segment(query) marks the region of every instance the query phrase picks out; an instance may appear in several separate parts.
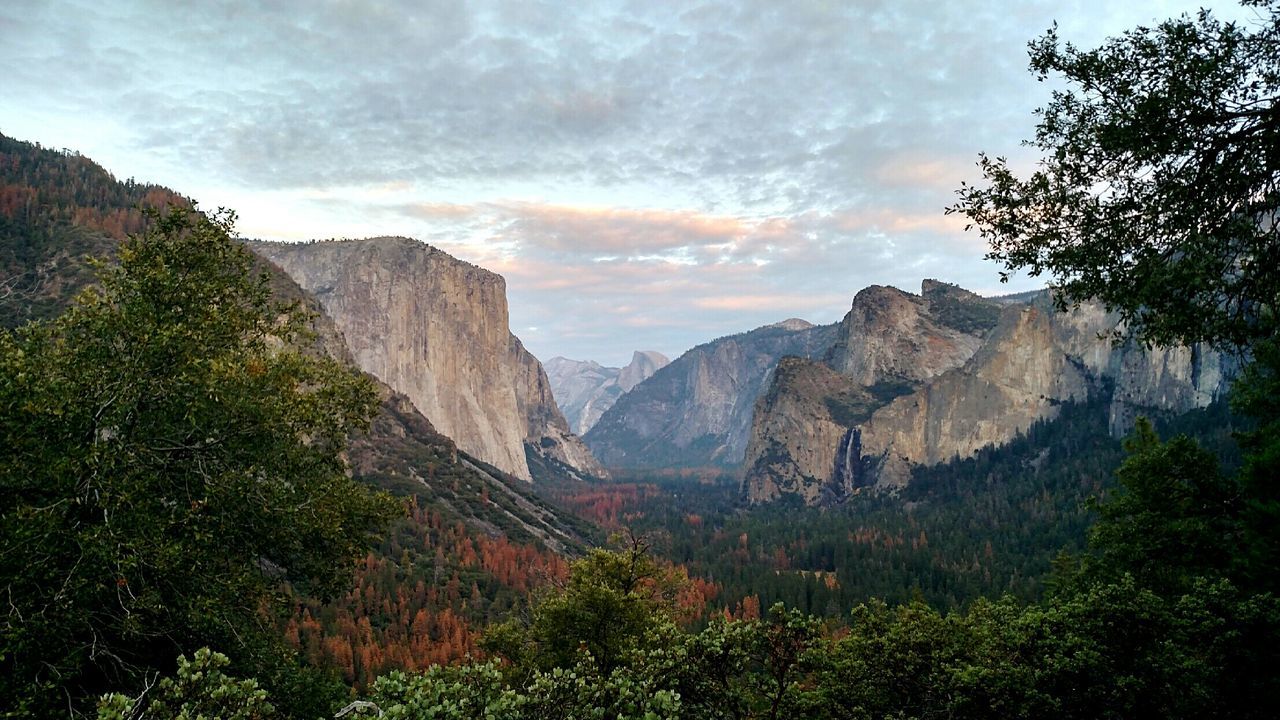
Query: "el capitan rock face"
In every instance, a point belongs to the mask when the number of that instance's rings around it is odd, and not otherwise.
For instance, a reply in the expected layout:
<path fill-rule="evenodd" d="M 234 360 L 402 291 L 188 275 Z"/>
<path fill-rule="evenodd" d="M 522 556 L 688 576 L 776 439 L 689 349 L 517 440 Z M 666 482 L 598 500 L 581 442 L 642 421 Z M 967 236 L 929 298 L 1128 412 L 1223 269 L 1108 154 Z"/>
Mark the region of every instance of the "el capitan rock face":
<path fill-rule="evenodd" d="M 622 368 L 605 367 L 593 361 L 577 361 L 556 356 L 544 364 L 558 405 L 575 435 L 584 435 L 621 396 L 671 362 L 663 354 L 652 351 L 635 351 L 630 363 Z"/>
<path fill-rule="evenodd" d="M 277 265 L 317 299 L 342 332 L 356 365 L 405 395 L 439 432 L 451 438 L 462 450 L 518 478 L 532 479 L 524 452 L 526 441 L 589 474 L 599 469 L 579 440 L 554 424 L 564 422 L 545 388 L 536 387 L 545 377 L 537 360 L 528 354 L 509 331 L 504 278 L 412 239 L 389 238 L 295 244 L 250 242 L 248 247 Z"/>
<path fill-rule="evenodd" d="M 1111 429 L 1116 435 L 1127 431 L 1137 413 L 1154 410 L 1178 413 L 1207 405 L 1225 391 L 1236 364 L 1205 347 L 1146 350 L 1131 341 L 1112 341 L 1117 319 L 1098 306 L 1087 304 L 1066 313 L 1055 313 L 1046 295 L 1003 307 L 953 287 L 927 281 L 919 299 L 897 297 L 891 289 L 871 289 L 859 294 L 825 365 L 810 362 L 779 373 L 756 412 L 743 480 L 743 492 L 751 502 L 766 502 L 785 494 L 796 494 L 811 505 L 836 501 L 863 486 L 894 487 L 907 483 L 914 465 L 929 465 L 968 455 L 985 446 L 1005 444 L 1038 420 L 1056 417 L 1061 404 L 1111 393 Z M 898 378 L 908 390 L 895 396 L 885 391 L 884 378 Z M 850 404 L 850 398 L 860 399 L 859 412 L 840 415 L 831 408 Z M 939 326 L 961 333 L 959 338 L 938 330 Z M 976 348 L 965 358 L 964 348 Z"/>
<path fill-rule="evenodd" d="M 780 358 L 789 355 L 811 357 L 824 353 L 834 340 L 835 325 L 814 326 L 802 320 L 792 319 L 737 335 L 721 338 L 691 349 L 619 398 L 584 438 L 597 458 L 608 467 L 634 468 L 735 466 L 742 461 L 748 442 L 753 408 Z"/>

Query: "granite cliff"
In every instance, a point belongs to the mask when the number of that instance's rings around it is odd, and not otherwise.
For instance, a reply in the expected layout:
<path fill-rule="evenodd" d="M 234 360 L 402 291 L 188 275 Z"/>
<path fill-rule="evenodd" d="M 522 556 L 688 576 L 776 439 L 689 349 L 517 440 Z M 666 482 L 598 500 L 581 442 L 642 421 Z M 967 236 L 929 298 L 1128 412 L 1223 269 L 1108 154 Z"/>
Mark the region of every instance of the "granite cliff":
<path fill-rule="evenodd" d="M 619 398 L 583 438 L 605 466 L 633 468 L 735 466 L 742 461 L 747 445 L 754 403 L 766 388 L 773 369 L 783 356 L 815 357 L 828 351 L 835 336 L 835 326 L 814 326 L 802 320 L 792 319 L 741 334 L 721 338 L 691 349 Z"/>
<path fill-rule="evenodd" d="M 919 383 L 960 365 L 975 353 L 985 334 L 995 323 L 1000 309 L 995 304 L 957 287 L 926 279 L 918 296 L 891 287 L 871 286 L 856 294 L 851 309 L 839 325 L 836 341 L 827 354 L 826 363 L 834 370 L 864 387 L 886 382 Z"/>
<path fill-rule="evenodd" d="M 798 363 L 778 375 L 756 409 L 743 480 L 744 494 L 755 503 L 794 493 L 811 505 L 836 501 L 865 486 L 896 487 L 909 481 L 912 466 L 937 464 L 987 446 L 1007 443 L 1038 420 L 1055 418 L 1062 403 L 1109 394 L 1111 432 L 1125 433 L 1136 415 L 1153 411 L 1178 413 L 1207 405 L 1225 392 L 1235 363 L 1204 347 L 1149 350 L 1116 334 L 1117 320 L 1099 306 L 1086 304 L 1067 313 L 1054 312 L 1047 295 L 1002 305 L 928 280 L 919 297 L 875 287 L 858 295 L 825 362 Z M 888 393 L 885 378 L 896 379 L 898 392 Z M 857 412 L 832 412 L 852 403 Z"/>
<path fill-rule="evenodd" d="M 526 448 L 592 475 L 601 470 L 578 438 L 572 435 L 554 403 L 542 368 L 509 331 L 504 278 L 412 239 L 386 237 L 373 239 L 302 244 L 251 242 L 248 247 L 278 266 L 317 300 L 344 336 L 355 364 L 406 396 L 438 432 L 452 439 L 461 450 L 519 478 L 531 480 Z"/>
<path fill-rule="evenodd" d="M 919 296 L 890 287 L 872 286 L 858 292 L 847 315 L 837 327 L 832 345 L 819 362 L 787 358 L 755 409 L 744 465 L 744 487 L 752 502 L 764 502 L 785 493 L 800 495 L 809 504 L 836 502 L 851 493 L 860 478 L 857 428 L 870 418 L 875 410 L 900 396 L 911 394 L 935 378 L 965 363 L 974 355 L 999 318 L 1000 306 L 953 285 L 926 279 Z"/>
<path fill-rule="evenodd" d="M 515 385 L 518 415 L 525 420 L 524 440 L 526 451 L 536 453 L 573 471 L 579 471 L 602 478 L 607 477 L 607 473 L 576 434 L 572 432 L 566 419 L 559 410 L 554 398 L 552 384 L 541 363 L 525 349 L 519 339 L 512 335 L 510 339 L 511 364 L 518 369 Z"/>
<path fill-rule="evenodd" d="M 660 353 L 652 351 L 635 351 L 629 364 L 621 368 L 604 367 L 593 361 L 576 361 L 561 357 L 551 358 L 545 365 L 554 396 L 572 431 L 579 436 L 586 434 L 619 397 L 669 363 L 669 359 Z"/>

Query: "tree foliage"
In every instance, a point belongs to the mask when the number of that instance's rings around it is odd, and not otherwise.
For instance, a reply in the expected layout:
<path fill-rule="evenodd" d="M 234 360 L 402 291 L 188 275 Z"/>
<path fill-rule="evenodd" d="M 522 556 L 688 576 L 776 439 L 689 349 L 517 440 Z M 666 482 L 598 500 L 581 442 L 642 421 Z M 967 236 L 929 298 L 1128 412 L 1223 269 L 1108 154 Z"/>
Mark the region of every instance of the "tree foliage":
<path fill-rule="evenodd" d="M 240 680 L 227 676 L 224 671 L 231 661 L 224 655 L 201 647 L 189 661 L 186 656 L 179 656 L 175 676 L 163 678 L 137 698 L 117 693 L 104 696 L 98 704 L 98 720 L 223 720 L 271 720 L 280 717 L 255 679 Z"/>
<path fill-rule="evenodd" d="M 655 640 L 658 628 L 673 621 L 682 577 L 671 568 L 660 564 L 650 552 L 648 541 L 630 535 L 624 549 L 616 552 L 597 548 L 572 564 L 567 582 L 535 601 L 527 623 L 516 618 L 493 629 L 485 643 L 487 648 L 503 655 L 517 663 L 544 670 L 573 668 L 586 656 L 601 674 L 607 675 Z"/>
<path fill-rule="evenodd" d="M 296 350 L 307 326 L 305 313 L 273 303 L 266 277 L 251 276 L 251 257 L 230 235 L 232 218 L 175 208 L 119 247 L 119 264 L 100 268 L 100 287 L 86 291 L 63 317 L 0 335 L 0 576 L 4 578 L 7 611 L 0 648 L 0 693 L 31 713 L 47 717 L 55 706 L 75 708 L 104 689 L 134 686 L 147 672 L 203 645 L 234 650 L 245 665 L 260 670 L 279 644 L 268 611 L 281 596 L 283 583 L 319 595 L 339 589 L 374 532 L 388 519 L 390 503 L 347 478 L 341 455 L 350 433 L 366 424 L 377 403 L 370 381 L 350 367 Z"/>
<path fill-rule="evenodd" d="M 1163 343 L 1203 341 L 1244 345 L 1275 331 L 1280 280 L 1280 107 L 1280 4 L 1272 0 L 1243 0 L 1257 9 L 1255 23 L 1223 23 L 1208 11 L 1129 31 L 1090 51 L 1060 40 L 1055 28 L 1031 44 L 1031 68 L 1040 81 L 1059 77 L 1064 85 L 1040 111 L 1035 138 L 1024 143 L 1043 154 L 1037 169 L 1023 178 L 1003 157 L 980 156 L 985 185 L 963 185 L 952 211 L 965 215 L 991 245 L 988 257 L 1004 265 L 1003 278 L 1020 269 L 1051 276 L 1060 306 L 1095 298 L 1115 309 L 1147 340 Z"/>

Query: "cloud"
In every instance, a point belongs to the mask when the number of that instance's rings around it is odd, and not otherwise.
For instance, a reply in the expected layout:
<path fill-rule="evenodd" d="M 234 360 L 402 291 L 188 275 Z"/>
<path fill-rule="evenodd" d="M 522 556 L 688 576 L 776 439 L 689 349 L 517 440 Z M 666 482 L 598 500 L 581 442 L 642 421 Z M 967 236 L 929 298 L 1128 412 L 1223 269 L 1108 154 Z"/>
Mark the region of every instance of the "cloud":
<path fill-rule="evenodd" d="M 922 274 L 989 288 L 996 271 L 981 260 L 982 246 L 942 212 L 959 180 L 974 178 L 973 160 L 980 149 L 1016 156 L 1048 91 L 1027 73 L 1025 43 L 1058 20 L 1061 35 L 1087 45 L 1127 27 L 1198 6 L 1193 0 L 1129 6 L 1021 0 L 1014 2 L 700 0 L 680 5 L 619 0 L 581 5 L 549 0 L 430 0 L 249 2 L 217 0 L 199 7 L 157 0 L 13 0 L 0 6 L 1 132 L 83 151 L 122 176 L 164 182 L 206 201 L 243 200 L 242 230 L 272 236 L 411 234 L 508 276 L 515 326 L 537 328 L 527 343 L 537 354 L 623 359 L 638 345 L 676 353 L 699 340 L 804 312 L 813 320 L 836 320 L 847 304 L 824 305 L 873 282 L 916 288 Z"/>

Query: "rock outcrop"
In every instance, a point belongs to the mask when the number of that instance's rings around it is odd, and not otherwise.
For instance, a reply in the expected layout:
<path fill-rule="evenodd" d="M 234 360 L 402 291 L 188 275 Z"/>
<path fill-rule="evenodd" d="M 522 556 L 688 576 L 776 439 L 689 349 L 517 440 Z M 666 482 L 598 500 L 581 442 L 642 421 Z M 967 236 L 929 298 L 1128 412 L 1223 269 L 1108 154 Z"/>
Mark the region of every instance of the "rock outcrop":
<path fill-rule="evenodd" d="M 794 493 L 811 504 L 836 501 L 863 486 L 896 487 L 909 481 L 913 465 L 930 465 L 971 454 L 984 446 L 1005 444 L 1039 420 L 1055 418 L 1062 404 L 1110 393 L 1110 421 L 1113 434 L 1126 432 L 1137 414 L 1157 412 L 1179 413 L 1205 406 L 1223 394 L 1236 370 L 1235 362 L 1204 347 L 1149 350 L 1117 334 L 1117 318 L 1095 304 L 1085 304 L 1067 313 L 1055 312 L 1046 293 L 1018 302 L 995 304 L 954 288 L 927 281 L 921 298 L 901 297 L 886 288 L 873 288 L 859 294 L 823 369 L 812 362 L 786 375 L 780 373 L 757 409 L 744 476 L 744 493 L 755 503 Z M 852 397 L 861 400 L 862 416 L 832 414 L 831 408 L 849 404 Z M 895 397 L 881 391 L 886 378 L 900 380 L 910 390 Z"/>
<path fill-rule="evenodd" d="M 564 422 L 546 390 L 544 374 L 509 331 L 504 278 L 410 238 L 387 238 L 302 244 L 250 242 L 248 247 L 277 265 L 317 299 L 343 335 L 356 365 L 405 395 L 439 432 L 452 439 L 460 449 L 518 478 L 531 479 L 524 446 L 529 442 L 537 452 L 552 452 L 588 474 L 599 469 L 578 439 L 554 424 Z"/>
<path fill-rule="evenodd" d="M 755 480 L 750 497 L 756 502 L 770 501 L 787 494 L 799 496 L 808 504 L 830 504 L 846 497 L 853 489 L 854 477 L 839 471 L 841 458 L 832 456 L 830 449 L 848 444 L 851 427 L 863 420 L 877 404 L 871 392 L 820 362 L 798 357 L 785 357 L 778 364 L 767 392 L 760 397 L 754 408 L 754 421 L 746 453 L 751 463 L 745 475 Z"/>
<path fill-rule="evenodd" d="M 737 466 L 743 459 L 748 442 L 753 408 L 780 358 L 790 355 L 811 358 L 823 355 L 834 342 L 836 325 L 814 326 L 802 320 L 792 319 L 737 335 L 722 338 L 691 349 L 622 396 L 601 418 L 584 438 L 591 450 L 606 466 L 631 468 Z"/>
<path fill-rule="evenodd" d="M 919 297 L 891 287 L 871 286 L 856 294 L 850 310 L 840 324 L 836 342 L 828 353 L 827 365 L 864 387 L 886 382 L 922 382 L 960 365 L 975 353 L 983 336 L 995 323 L 999 313 L 997 306 L 955 286 L 927 280 Z"/>
<path fill-rule="evenodd" d="M 966 365 L 944 374 L 912 394 L 897 398 L 875 412 L 859 429 L 863 467 L 877 474 L 864 484 L 899 485 L 910 479 L 910 464 L 930 465 L 970 454 L 985 446 L 1004 444 L 1038 420 L 1056 416 L 1059 404 L 1083 400 L 1099 388 L 1096 378 L 1078 358 L 1068 354 L 1055 341 L 1052 310 L 1032 305 L 1007 309 L 989 339 Z"/>
<path fill-rule="evenodd" d="M 571 432 L 569 425 L 556 404 L 551 383 L 541 364 L 513 334 L 510 339 L 511 362 L 518 370 L 515 386 L 518 413 L 526 422 L 524 439 L 528 451 L 537 453 L 545 458 L 578 471 L 601 478 L 609 476 L 578 436 Z"/>
<path fill-rule="evenodd" d="M 868 420 L 874 410 L 967 362 L 999 320 L 1000 306 L 955 286 L 926 279 L 918 296 L 891 287 L 871 286 L 859 292 L 837 330 L 832 347 L 825 354 L 823 363 L 789 363 L 785 374 L 780 371 L 756 408 L 744 468 L 744 491 L 753 502 L 765 502 L 784 492 L 800 495 L 807 503 L 830 502 L 845 497 L 866 480 L 859 426 Z"/>
<path fill-rule="evenodd" d="M 552 358 L 544 364 L 558 405 L 575 435 L 585 435 L 620 396 L 651 376 L 670 362 L 663 354 L 652 351 L 635 351 L 629 364 L 621 368 L 604 367 L 593 361 L 576 361 L 561 357 Z"/>

